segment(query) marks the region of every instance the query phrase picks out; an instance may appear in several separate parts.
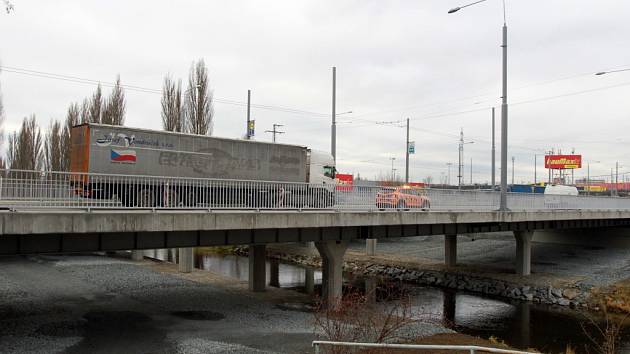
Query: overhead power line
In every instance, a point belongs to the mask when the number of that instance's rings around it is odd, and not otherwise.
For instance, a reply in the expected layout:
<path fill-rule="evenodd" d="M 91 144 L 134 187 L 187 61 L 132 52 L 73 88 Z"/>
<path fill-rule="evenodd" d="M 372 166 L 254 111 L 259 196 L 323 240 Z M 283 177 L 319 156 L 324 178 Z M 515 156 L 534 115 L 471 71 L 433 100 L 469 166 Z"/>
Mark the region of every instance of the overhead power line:
<path fill-rule="evenodd" d="M 36 77 L 58 80 L 83 84 L 95 85 L 99 84 L 106 87 L 113 87 L 117 84 L 110 82 L 61 74 L 32 70 L 9 66 L 0 66 L 3 72 L 6 72 Z M 268 105 L 260 104 L 251 104 L 251 107 L 262 109 L 309 116 L 325 118 L 329 117 L 329 114 L 320 113 L 283 106 Z M 121 86 L 127 90 L 132 91 L 154 94 L 162 94 L 161 89 L 149 88 L 135 85 L 121 84 Z M 247 106 L 247 102 L 230 99 L 220 98 L 215 97 L 213 100 L 218 103 L 240 106 Z"/>

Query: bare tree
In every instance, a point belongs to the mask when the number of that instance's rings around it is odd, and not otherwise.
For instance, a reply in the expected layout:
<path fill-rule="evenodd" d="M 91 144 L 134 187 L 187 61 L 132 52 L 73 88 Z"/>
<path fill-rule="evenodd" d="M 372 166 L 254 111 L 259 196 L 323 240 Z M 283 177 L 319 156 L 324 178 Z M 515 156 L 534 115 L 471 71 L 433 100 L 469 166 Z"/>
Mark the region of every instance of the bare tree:
<path fill-rule="evenodd" d="M 80 122 L 81 124 L 90 122 L 90 100 L 86 97 L 82 102 L 81 106 L 80 107 Z"/>
<path fill-rule="evenodd" d="M 69 171 L 70 169 L 71 138 L 71 131 L 72 127 L 80 123 L 81 119 L 81 111 L 79 105 L 76 103 L 72 103 L 69 107 L 67 112 L 65 124 L 62 131 L 61 147 L 62 151 L 61 171 Z"/>
<path fill-rule="evenodd" d="M 89 101 L 87 116 L 88 122 L 93 123 L 101 123 L 102 116 L 103 102 L 101 85 L 98 84 L 97 88 Z"/>
<path fill-rule="evenodd" d="M 208 135 L 212 135 L 213 117 L 214 113 L 213 108 L 213 91 L 209 88 L 208 71 L 202 58 L 198 61 L 193 63 L 189 72 L 188 87 L 185 96 L 184 113 L 186 124 L 186 131 L 193 134 Z"/>
<path fill-rule="evenodd" d="M 34 115 L 25 118 L 19 131 L 12 134 L 9 140 L 8 158 L 7 164 L 10 169 L 39 170 L 42 165 L 42 141 L 41 132 Z"/>
<path fill-rule="evenodd" d="M 50 123 L 48 131 L 46 133 L 44 145 L 44 155 L 45 169 L 48 171 L 62 171 L 63 161 L 63 129 L 59 121 L 55 120 Z"/>
<path fill-rule="evenodd" d="M 179 80 L 177 84 L 167 75 L 164 79 L 162 91 L 161 108 L 162 125 L 164 130 L 169 131 L 180 132 L 184 131 L 183 116 L 181 96 L 181 80 Z"/>
<path fill-rule="evenodd" d="M 120 80 L 120 76 L 118 76 L 114 87 L 110 96 L 106 101 L 102 112 L 102 116 L 101 123 L 105 124 L 116 125 L 124 125 L 124 118 L 126 110 L 126 106 L 124 90 L 121 85 Z"/>
<path fill-rule="evenodd" d="M 9 14 L 14 10 L 14 6 L 13 5 L 10 1 L 6 0 L 3 0 L 5 6 L 5 10 L 7 14 Z"/>

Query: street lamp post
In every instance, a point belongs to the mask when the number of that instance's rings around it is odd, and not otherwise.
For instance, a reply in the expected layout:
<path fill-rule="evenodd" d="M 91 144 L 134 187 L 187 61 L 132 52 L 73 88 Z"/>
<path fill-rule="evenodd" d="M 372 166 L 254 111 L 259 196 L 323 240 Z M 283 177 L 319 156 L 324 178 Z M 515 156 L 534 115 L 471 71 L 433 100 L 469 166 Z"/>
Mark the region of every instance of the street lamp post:
<path fill-rule="evenodd" d="M 395 157 L 390 157 L 391 163 L 392 161 L 391 174 L 391 180 L 393 184 L 394 181 L 394 170 L 395 172 L 394 165 Z"/>
<path fill-rule="evenodd" d="M 590 195 L 590 165 L 591 161 L 589 161 L 587 163 L 587 179 L 586 183 L 587 189 L 587 195 Z M 592 161 L 594 163 L 599 163 L 602 161 Z"/>
<path fill-rule="evenodd" d="M 450 163 L 446 163 L 447 167 L 448 167 L 447 184 L 448 185 L 450 186 L 450 182 L 451 170 L 452 163 L 448 162 Z"/>
<path fill-rule="evenodd" d="M 501 186 L 499 210 L 504 211 L 508 210 L 507 205 L 507 151 L 508 121 L 507 85 L 507 30 L 505 10 L 505 1 L 503 1 L 503 14 L 504 20 L 502 30 L 502 84 L 501 126 L 501 171 L 500 182 Z M 469 4 L 454 8 L 448 11 L 448 13 L 453 13 L 470 6 L 486 1 L 487 0 L 480 0 Z"/>

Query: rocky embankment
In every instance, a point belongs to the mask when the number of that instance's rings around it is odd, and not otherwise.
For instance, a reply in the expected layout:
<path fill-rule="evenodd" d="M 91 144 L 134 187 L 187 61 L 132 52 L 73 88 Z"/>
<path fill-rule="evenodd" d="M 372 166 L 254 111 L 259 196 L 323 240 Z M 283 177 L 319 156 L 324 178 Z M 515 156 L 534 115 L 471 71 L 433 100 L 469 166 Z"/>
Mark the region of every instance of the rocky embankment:
<path fill-rule="evenodd" d="M 351 260 L 344 261 L 344 271 L 361 276 L 376 276 L 395 281 L 401 281 L 412 284 L 431 286 L 470 291 L 484 294 L 540 303 L 574 307 L 589 307 L 590 292 L 588 288 L 581 288 L 577 286 L 562 288 L 545 285 L 520 284 L 504 280 L 467 273 L 459 271 L 416 269 L 404 266 L 378 263 L 371 261 Z M 267 256 L 287 262 L 312 267 L 321 267 L 321 259 L 317 256 L 312 256 L 288 253 L 276 250 L 269 250 Z M 236 248 L 236 253 L 247 256 L 247 247 Z"/>

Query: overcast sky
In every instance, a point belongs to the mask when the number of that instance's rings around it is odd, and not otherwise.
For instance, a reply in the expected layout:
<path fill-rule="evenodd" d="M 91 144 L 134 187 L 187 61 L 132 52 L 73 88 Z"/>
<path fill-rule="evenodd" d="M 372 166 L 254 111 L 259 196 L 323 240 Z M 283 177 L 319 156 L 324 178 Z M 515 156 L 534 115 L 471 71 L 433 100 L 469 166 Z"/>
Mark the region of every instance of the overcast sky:
<path fill-rule="evenodd" d="M 354 111 L 338 118 L 338 170 L 370 177 L 390 173 L 392 156 L 398 173 L 404 173 L 405 130 L 396 124 L 376 124 L 411 119 L 411 140 L 416 141 L 416 153 L 410 160 L 412 181 L 431 175 L 436 181 L 448 173 L 446 163 L 452 161 L 451 182 L 455 184 L 459 130 L 463 128 L 466 139 L 475 142 L 465 146 L 466 182 L 469 178 L 468 166 L 472 157 L 474 182 L 486 182 L 490 177 L 491 106 L 497 106 L 497 137 L 500 119 L 501 43 L 502 10 L 500 0 L 490 0 L 449 15 L 447 9 L 466 3 L 454 0 L 392 1 L 297 1 L 43 1 L 11 0 L 16 9 L 10 14 L 0 13 L 0 63 L 5 66 L 111 82 L 120 74 L 123 84 L 159 90 L 166 73 L 185 80 L 192 60 L 205 59 L 216 100 L 214 134 L 223 137 L 240 138 L 245 131 L 247 89 L 251 89 L 253 104 L 291 108 L 300 112 L 254 107 L 251 115 L 256 121 L 256 140 L 270 141 L 272 124 L 284 124 L 280 142 L 305 145 L 320 150 L 330 150 L 331 67 L 337 66 L 337 112 Z M 622 172 L 630 171 L 628 149 L 630 121 L 630 71 L 596 76 L 597 71 L 630 67 L 630 2 L 619 0 L 507 0 L 507 21 L 509 28 L 509 156 L 515 156 L 516 182 L 533 180 L 534 155 L 553 148 L 580 153 L 591 163 L 591 175 L 608 174 L 617 160 Z M 44 128 L 51 119 L 63 119 L 68 105 L 92 94 L 93 85 L 13 73 L 5 68 L 0 77 L 6 117 L 5 131 L 14 131 L 23 117 L 34 113 Z M 161 129 L 160 93 L 127 90 L 126 126 Z M 546 174 L 539 156 L 538 178 Z M 576 174 L 586 175 L 585 167 Z"/>

